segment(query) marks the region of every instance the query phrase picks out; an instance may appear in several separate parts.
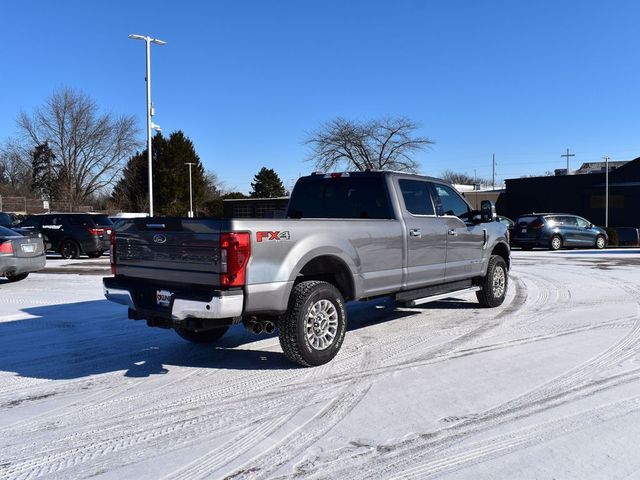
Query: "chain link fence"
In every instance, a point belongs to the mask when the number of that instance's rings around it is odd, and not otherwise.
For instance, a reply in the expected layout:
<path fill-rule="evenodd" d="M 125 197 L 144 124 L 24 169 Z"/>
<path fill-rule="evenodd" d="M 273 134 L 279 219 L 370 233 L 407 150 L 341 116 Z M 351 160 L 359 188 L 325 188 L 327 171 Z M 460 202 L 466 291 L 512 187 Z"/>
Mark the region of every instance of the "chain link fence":
<path fill-rule="evenodd" d="M 61 212 L 87 212 L 94 211 L 92 205 L 74 205 L 69 202 L 60 202 L 56 201 L 50 202 L 47 209 L 47 203 L 41 199 L 37 199 L 24 197 L 20 197 L 0 196 L 0 211 L 25 215 L 41 213 L 45 213 L 50 211 Z"/>

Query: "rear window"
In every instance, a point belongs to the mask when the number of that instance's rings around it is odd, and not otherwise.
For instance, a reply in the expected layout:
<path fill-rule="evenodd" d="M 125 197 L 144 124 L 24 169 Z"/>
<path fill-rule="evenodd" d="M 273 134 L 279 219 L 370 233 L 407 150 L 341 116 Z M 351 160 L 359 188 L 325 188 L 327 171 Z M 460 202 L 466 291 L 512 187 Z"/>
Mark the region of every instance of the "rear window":
<path fill-rule="evenodd" d="M 538 216 L 523 216 L 518 218 L 517 223 L 520 225 L 528 225 L 535 221 L 540 219 L 540 217 Z"/>
<path fill-rule="evenodd" d="M 4 237 L 9 236 L 20 236 L 22 235 L 12 230 L 2 226 L 0 226 L 0 236 Z"/>
<path fill-rule="evenodd" d="M 111 219 L 105 214 L 92 214 L 91 216 L 94 220 L 97 225 L 102 226 L 109 226 L 113 225 L 113 223 Z"/>
<path fill-rule="evenodd" d="M 94 224 L 90 215 L 67 215 L 67 219 L 70 224 L 76 226 L 93 226 Z"/>
<path fill-rule="evenodd" d="M 300 179 L 293 190 L 287 213 L 288 218 L 348 218 L 389 219 L 393 218 L 391 211 L 387 190 L 383 177 L 352 177 L 326 178 L 320 176 Z"/>

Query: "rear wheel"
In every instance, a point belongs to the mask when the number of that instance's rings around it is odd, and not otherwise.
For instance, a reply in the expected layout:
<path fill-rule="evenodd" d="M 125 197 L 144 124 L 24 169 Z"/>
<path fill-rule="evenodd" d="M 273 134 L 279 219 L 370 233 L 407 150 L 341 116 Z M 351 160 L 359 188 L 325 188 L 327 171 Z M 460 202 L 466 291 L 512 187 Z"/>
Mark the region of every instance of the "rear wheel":
<path fill-rule="evenodd" d="M 481 285 L 481 290 L 476 292 L 477 299 L 482 307 L 496 307 L 502 304 L 505 298 L 508 285 L 508 272 L 505 260 L 500 255 L 492 255 L 490 258 L 486 275 L 482 280 Z"/>
<path fill-rule="evenodd" d="M 65 259 L 75 259 L 79 258 L 80 254 L 80 248 L 78 244 L 72 240 L 65 240 L 62 244 L 60 248 L 60 252 L 61 256 Z"/>
<path fill-rule="evenodd" d="M 603 235 L 599 235 L 596 239 L 595 246 L 597 249 L 604 249 L 606 245 L 606 240 L 604 236 Z"/>
<path fill-rule="evenodd" d="M 174 329 L 178 335 L 184 339 L 193 343 L 203 344 L 214 343 L 223 337 L 227 331 L 229 327 L 223 327 L 197 332 L 184 329 L 180 327 L 175 327 Z"/>
<path fill-rule="evenodd" d="M 295 363 L 305 366 L 315 366 L 324 364 L 333 359 L 341 348 L 346 330 L 346 316 L 343 297 L 336 287 L 325 281 L 303 281 L 296 285 L 291 295 L 287 312 L 279 319 L 279 338 L 282 349 L 288 359 Z"/>
<path fill-rule="evenodd" d="M 552 250 L 556 251 L 561 249 L 563 244 L 561 237 L 559 235 L 555 235 L 551 238 L 550 243 L 550 250 Z"/>
<path fill-rule="evenodd" d="M 7 277 L 6 277 L 9 282 L 15 282 L 23 280 L 27 278 L 29 274 L 27 273 L 22 273 L 24 274 L 14 275 L 7 275 Z"/>

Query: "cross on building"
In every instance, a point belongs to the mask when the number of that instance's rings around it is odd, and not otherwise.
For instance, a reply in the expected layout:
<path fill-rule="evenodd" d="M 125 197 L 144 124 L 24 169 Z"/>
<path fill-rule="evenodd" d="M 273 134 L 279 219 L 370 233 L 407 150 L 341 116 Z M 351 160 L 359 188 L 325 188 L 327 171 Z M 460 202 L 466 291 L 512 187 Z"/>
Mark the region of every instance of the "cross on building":
<path fill-rule="evenodd" d="M 566 157 L 567 166 L 566 170 L 566 174 L 568 175 L 570 174 L 569 163 L 570 157 L 572 157 L 576 155 L 569 152 L 571 151 L 567 148 L 566 153 L 567 154 L 562 154 L 561 157 Z"/>

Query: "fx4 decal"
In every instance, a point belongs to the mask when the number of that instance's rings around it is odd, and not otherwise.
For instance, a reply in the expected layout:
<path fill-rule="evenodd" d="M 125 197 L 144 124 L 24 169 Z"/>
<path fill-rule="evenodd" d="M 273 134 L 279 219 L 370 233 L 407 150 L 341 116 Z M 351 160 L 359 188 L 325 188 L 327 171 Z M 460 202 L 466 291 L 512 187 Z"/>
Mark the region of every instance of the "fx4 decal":
<path fill-rule="evenodd" d="M 256 234 L 256 239 L 258 243 L 265 241 L 279 241 L 283 240 L 286 241 L 290 240 L 291 236 L 289 231 L 257 231 Z"/>

